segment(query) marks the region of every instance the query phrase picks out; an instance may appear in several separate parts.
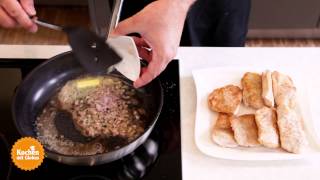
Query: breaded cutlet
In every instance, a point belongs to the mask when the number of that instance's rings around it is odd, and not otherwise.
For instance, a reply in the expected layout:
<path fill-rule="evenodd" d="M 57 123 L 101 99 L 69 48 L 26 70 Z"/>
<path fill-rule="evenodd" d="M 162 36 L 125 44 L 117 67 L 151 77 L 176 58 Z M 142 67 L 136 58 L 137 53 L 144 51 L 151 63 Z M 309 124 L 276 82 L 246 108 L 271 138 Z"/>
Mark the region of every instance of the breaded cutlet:
<path fill-rule="evenodd" d="M 236 113 L 240 105 L 242 98 L 242 90 L 237 86 L 232 85 L 228 85 L 214 90 L 213 92 L 209 94 L 208 99 L 208 104 L 211 110 L 217 112 L 225 113 L 234 114 Z"/>
<path fill-rule="evenodd" d="M 253 108 L 258 109 L 262 108 L 264 106 L 264 102 L 262 96 L 262 79 L 260 74 L 248 72 L 246 73 L 245 73 L 241 80 L 241 82 L 243 89 L 243 101 L 245 105 Z"/>
<path fill-rule="evenodd" d="M 273 107 L 274 105 L 274 98 L 272 84 L 272 73 L 268 70 L 266 70 L 266 71 L 262 73 L 262 97 L 264 101 L 264 104 L 269 107 Z"/>
<path fill-rule="evenodd" d="M 249 147 L 254 147 L 259 146 L 258 137 L 258 131 L 257 126 L 255 120 L 255 116 L 252 114 L 245 114 L 247 115 L 243 115 L 236 117 L 235 115 L 232 119 L 231 117 L 231 126 L 234 132 L 234 136 L 236 141 L 240 146 Z"/>
<path fill-rule="evenodd" d="M 306 140 L 302 124 L 302 120 L 295 110 L 292 109 L 286 105 L 279 105 L 277 108 L 277 112 L 278 120 L 277 122 L 279 130 L 280 135 L 281 147 L 287 151 L 290 152 L 295 153 L 297 154 L 302 152 L 306 144 Z"/>
<path fill-rule="evenodd" d="M 238 145 L 235 140 L 233 131 L 231 127 L 230 119 L 232 118 L 232 115 L 229 114 L 219 113 L 215 124 L 213 127 L 211 136 L 213 141 L 220 146 L 232 148 L 233 147 L 237 147 Z"/>
<path fill-rule="evenodd" d="M 277 105 L 277 112 L 278 120 L 277 122 L 279 130 L 281 145 L 282 148 L 289 152 L 296 153 L 301 153 L 306 145 L 306 139 L 303 128 L 302 119 L 301 115 L 297 112 L 297 104 L 296 89 L 292 80 L 290 77 L 284 74 L 275 71 L 272 73 L 273 89 L 274 94 L 275 98 L 275 101 Z"/>
<path fill-rule="evenodd" d="M 295 108 L 296 106 L 296 88 L 293 83 L 292 79 L 288 76 L 284 74 L 274 71 L 272 74 L 273 92 L 275 100 L 275 103 L 278 105 L 286 105 L 291 108 Z"/>
<path fill-rule="evenodd" d="M 258 129 L 258 140 L 263 146 L 271 148 L 276 148 L 280 146 L 278 129 L 277 124 L 277 118 L 275 109 L 266 107 L 265 107 L 256 111 L 255 115 L 255 119 Z"/>

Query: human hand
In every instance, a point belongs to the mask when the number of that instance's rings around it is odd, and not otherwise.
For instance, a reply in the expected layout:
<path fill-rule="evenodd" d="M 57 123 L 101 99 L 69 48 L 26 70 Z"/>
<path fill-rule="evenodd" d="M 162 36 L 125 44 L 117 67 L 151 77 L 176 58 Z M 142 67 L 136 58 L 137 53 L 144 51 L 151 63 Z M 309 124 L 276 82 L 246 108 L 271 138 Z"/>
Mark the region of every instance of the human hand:
<path fill-rule="evenodd" d="M 0 0 L 0 26 L 7 28 L 23 27 L 24 28 L 31 32 L 36 32 L 37 30 L 37 25 L 31 20 L 29 16 L 33 16 L 37 14 L 36 13 L 34 6 L 34 1 L 32 0 L 19 0 L 21 1 L 15 0 Z"/>
<path fill-rule="evenodd" d="M 148 66 L 142 69 L 142 73 L 139 79 L 134 82 L 134 87 L 138 88 L 147 84 L 155 78 L 165 69 L 167 65 L 175 56 L 179 45 L 183 27 L 188 9 L 191 4 L 183 3 L 179 0 L 159 0 L 151 3 L 142 10 L 133 16 L 119 23 L 115 30 L 112 33 L 116 35 L 126 35 L 132 33 L 137 33 L 141 35 L 142 38 L 134 37 L 134 39 L 138 49 L 140 57 L 149 62 Z"/>

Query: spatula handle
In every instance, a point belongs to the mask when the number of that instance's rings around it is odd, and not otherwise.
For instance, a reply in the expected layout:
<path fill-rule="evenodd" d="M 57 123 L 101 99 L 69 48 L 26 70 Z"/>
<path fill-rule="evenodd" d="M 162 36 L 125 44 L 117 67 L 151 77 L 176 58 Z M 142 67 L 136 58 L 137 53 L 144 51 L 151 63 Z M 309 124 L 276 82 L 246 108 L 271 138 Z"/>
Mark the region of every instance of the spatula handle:
<path fill-rule="evenodd" d="M 91 18 L 91 23 L 95 32 L 99 37 L 104 38 L 108 38 L 108 37 L 110 33 L 115 27 L 118 23 L 123 0 L 113 0 L 113 4 L 112 8 L 109 0 L 88 0 L 89 9 L 89 13 Z"/>
<path fill-rule="evenodd" d="M 34 22 L 40 26 L 55 30 L 60 31 L 61 31 L 64 29 L 60 26 L 59 26 L 52 24 L 42 21 L 38 20 L 35 16 L 31 16 L 30 19 L 32 19 Z"/>
<path fill-rule="evenodd" d="M 111 19 L 110 26 L 108 34 L 110 34 L 112 30 L 116 27 L 119 21 L 120 17 L 121 10 L 122 8 L 123 0 L 115 0 L 114 4 L 112 17 Z"/>
<path fill-rule="evenodd" d="M 62 27 L 55 25 L 47 23 L 42 21 L 36 20 L 34 20 L 35 23 L 41 26 L 51 29 L 59 31 L 62 31 L 64 29 Z"/>

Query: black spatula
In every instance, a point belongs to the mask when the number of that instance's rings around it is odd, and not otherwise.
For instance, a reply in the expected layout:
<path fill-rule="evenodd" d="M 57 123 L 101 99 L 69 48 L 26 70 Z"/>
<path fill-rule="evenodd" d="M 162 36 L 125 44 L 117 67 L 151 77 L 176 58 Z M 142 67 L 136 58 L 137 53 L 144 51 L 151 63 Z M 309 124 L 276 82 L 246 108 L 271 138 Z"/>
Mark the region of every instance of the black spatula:
<path fill-rule="evenodd" d="M 104 73 L 108 71 L 112 71 L 114 65 L 120 62 L 122 58 L 111 48 L 106 44 L 105 39 L 102 39 L 92 32 L 81 28 L 64 28 L 64 30 L 67 34 L 69 43 L 76 57 L 84 68 L 86 68 L 90 73 L 99 74 Z"/>
<path fill-rule="evenodd" d="M 101 74 L 113 70 L 113 66 L 121 61 L 121 57 L 111 48 L 106 44 L 105 39 L 101 38 L 94 33 L 90 31 L 83 28 L 71 27 L 64 27 L 58 26 L 34 19 L 35 23 L 41 26 L 56 30 L 63 31 L 67 34 L 69 43 L 76 57 L 76 58 L 87 71 L 93 74 Z"/>

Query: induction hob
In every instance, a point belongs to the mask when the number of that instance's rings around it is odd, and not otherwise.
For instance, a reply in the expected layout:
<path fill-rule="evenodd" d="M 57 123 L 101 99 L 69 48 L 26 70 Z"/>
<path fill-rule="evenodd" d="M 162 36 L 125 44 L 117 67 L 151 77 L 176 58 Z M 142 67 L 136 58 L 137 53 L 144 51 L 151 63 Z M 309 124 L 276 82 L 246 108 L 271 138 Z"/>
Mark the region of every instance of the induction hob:
<path fill-rule="evenodd" d="M 159 77 L 164 91 L 164 104 L 160 116 L 154 129 L 147 141 L 132 153 L 117 161 L 102 165 L 96 166 L 71 166 L 62 164 L 46 158 L 40 167 L 32 171 L 22 171 L 12 164 L 10 159 L 9 152 L 15 141 L 20 137 L 17 131 L 14 127 L 14 123 L 11 117 L 3 117 L 6 119 L 1 119 L 0 132 L 0 179 L 11 179 L 15 180 L 26 179 L 43 179 L 80 180 L 85 179 L 96 180 L 119 179 L 123 180 L 136 179 L 155 180 L 159 179 L 166 180 L 177 180 L 182 179 L 181 168 L 180 106 L 179 91 L 179 66 L 177 60 L 173 60 Z M 4 59 L 0 59 L 0 68 L 21 68 L 23 76 L 42 60 L 38 60 Z M 5 109 L 9 110 L 10 102 L 6 103 L 0 102 Z"/>

